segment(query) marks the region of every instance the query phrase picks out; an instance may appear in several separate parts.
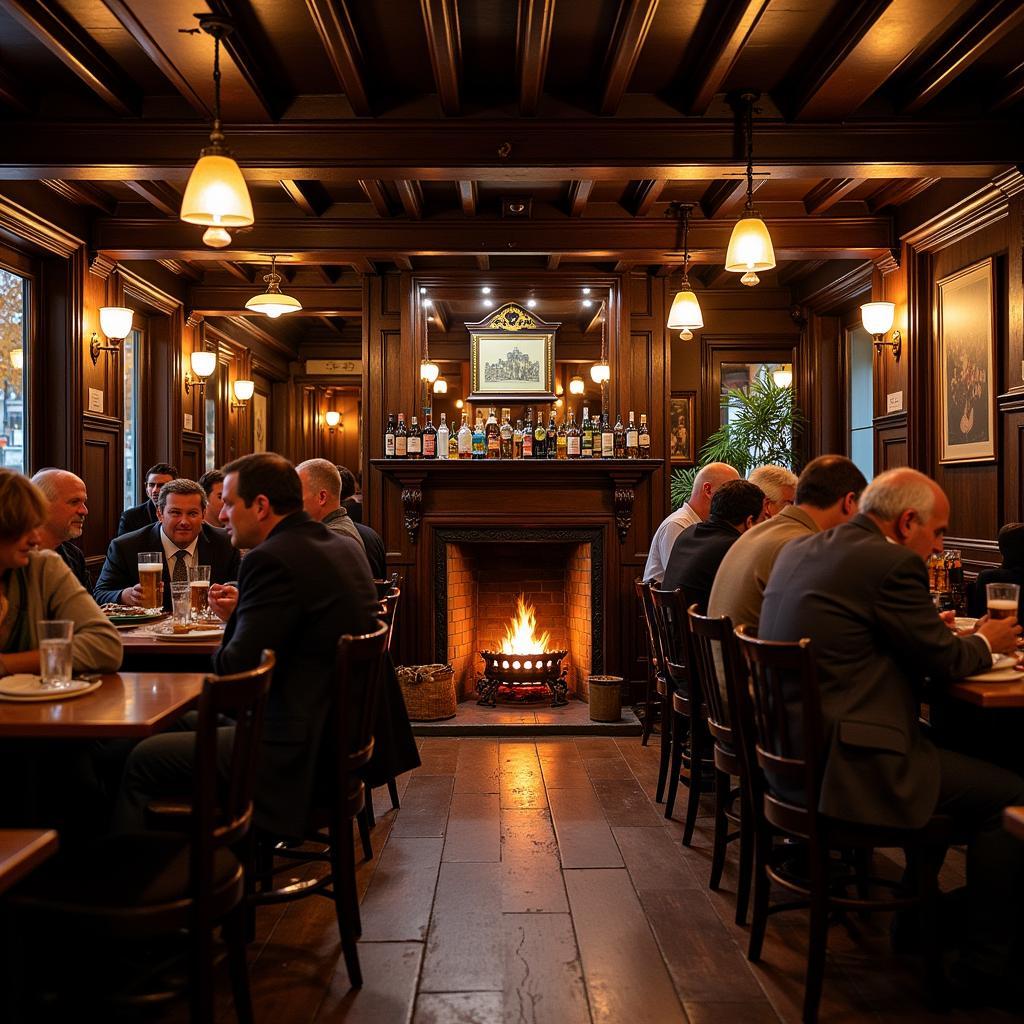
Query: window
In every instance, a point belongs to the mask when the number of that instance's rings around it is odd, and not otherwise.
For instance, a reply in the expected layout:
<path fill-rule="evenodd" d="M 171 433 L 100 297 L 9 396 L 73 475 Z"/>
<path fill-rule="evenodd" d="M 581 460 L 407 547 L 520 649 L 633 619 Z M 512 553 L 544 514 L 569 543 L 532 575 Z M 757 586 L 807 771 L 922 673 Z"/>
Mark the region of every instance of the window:
<path fill-rule="evenodd" d="M 207 394 L 204 405 L 205 458 L 205 470 L 209 471 L 217 468 L 216 447 L 216 430 L 217 408 L 216 399 Z"/>
<path fill-rule="evenodd" d="M 28 340 L 29 280 L 0 267 L 0 375 L 2 379 L 2 394 L 0 398 L 0 466 L 24 472 L 26 460 L 27 389 L 25 385 L 30 363 L 28 356 Z"/>
<path fill-rule="evenodd" d="M 133 507 L 139 500 L 138 427 L 138 372 L 142 338 L 142 332 L 138 329 L 133 329 L 123 343 L 121 364 L 123 372 L 123 402 L 124 470 L 123 482 L 124 508 Z"/>
<path fill-rule="evenodd" d="M 849 456 L 869 481 L 873 476 L 873 361 L 872 338 L 861 326 L 847 332 L 849 359 L 849 392 L 848 396 L 849 424 L 848 450 Z"/>

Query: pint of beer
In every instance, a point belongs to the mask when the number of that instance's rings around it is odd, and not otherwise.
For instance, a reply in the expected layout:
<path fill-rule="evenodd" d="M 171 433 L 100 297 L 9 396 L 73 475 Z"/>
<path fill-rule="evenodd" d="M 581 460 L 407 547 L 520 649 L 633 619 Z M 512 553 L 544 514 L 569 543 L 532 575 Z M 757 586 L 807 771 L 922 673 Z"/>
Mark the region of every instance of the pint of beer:
<path fill-rule="evenodd" d="M 193 565 L 189 571 L 191 609 L 193 620 L 203 616 L 207 612 L 211 567 L 207 565 Z"/>
<path fill-rule="evenodd" d="M 1002 583 L 990 583 L 986 585 L 987 597 L 987 607 L 990 618 L 997 619 L 1016 617 L 1018 613 L 1018 608 L 1020 587 L 1016 584 Z"/>
<path fill-rule="evenodd" d="M 163 552 L 139 552 L 138 557 L 138 571 L 142 594 L 142 604 L 143 608 L 160 609 L 162 605 L 160 590 L 163 574 Z"/>

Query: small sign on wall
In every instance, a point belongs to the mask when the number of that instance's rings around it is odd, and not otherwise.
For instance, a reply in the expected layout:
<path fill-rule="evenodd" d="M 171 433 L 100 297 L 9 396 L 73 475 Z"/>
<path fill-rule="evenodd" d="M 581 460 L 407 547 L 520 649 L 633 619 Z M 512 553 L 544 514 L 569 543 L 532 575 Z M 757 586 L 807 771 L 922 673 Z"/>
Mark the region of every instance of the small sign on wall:
<path fill-rule="evenodd" d="M 184 429 L 190 431 L 193 429 L 193 414 L 189 413 L 185 413 L 183 416 L 184 425 Z"/>
<path fill-rule="evenodd" d="M 891 414 L 903 411 L 903 390 L 896 392 L 887 394 L 887 405 L 886 412 Z"/>
<path fill-rule="evenodd" d="M 103 413 L 104 409 L 104 394 L 103 390 L 90 387 L 88 390 L 88 411 L 99 413 Z"/>
<path fill-rule="evenodd" d="M 307 375 L 362 375 L 362 360 L 334 359 L 310 359 L 305 362 L 305 371 Z"/>

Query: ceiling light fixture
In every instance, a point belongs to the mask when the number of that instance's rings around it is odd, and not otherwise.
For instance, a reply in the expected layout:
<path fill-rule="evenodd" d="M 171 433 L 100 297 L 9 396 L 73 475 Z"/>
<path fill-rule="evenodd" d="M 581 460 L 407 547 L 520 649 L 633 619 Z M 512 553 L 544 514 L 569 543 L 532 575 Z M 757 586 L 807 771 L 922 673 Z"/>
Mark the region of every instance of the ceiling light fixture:
<path fill-rule="evenodd" d="M 238 402 L 230 402 L 230 408 L 232 411 L 245 409 L 253 395 L 255 386 L 254 381 L 245 379 L 239 379 L 234 381 L 233 386 L 233 393 Z"/>
<path fill-rule="evenodd" d="M 772 373 L 773 380 L 776 386 L 780 388 L 787 388 L 792 386 L 793 376 L 792 367 L 788 364 L 775 370 Z"/>
<path fill-rule="evenodd" d="M 667 322 L 667 327 L 671 330 L 680 330 L 679 339 L 688 340 L 693 339 L 693 330 L 704 328 L 701 308 L 688 279 L 689 252 L 688 247 L 688 227 L 692 205 L 679 203 L 670 207 L 670 212 L 678 217 L 683 240 L 684 259 L 682 279 L 679 288 L 674 297 Z"/>
<path fill-rule="evenodd" d="M 267 290 L 252 297 L 245 303 L 246 309 L 253 312 L 262 313 L 274 319 L 288 313 L 300 311 L 302 307 L 301 303 L 295 298 L 281 292 L 280 285 L 282 278 L 276 271 L 276 255 L 271 255 L 271 271 L 262 278 L 267 284 Z"/>
<path fill-rule="evenodd" d="M 491 290 L 489 286 L 485 286 L 481 288 L 481 290 L 482 294 L 486 295 L 490 295 Z"/>
<path fill-rule="evenodd" d="M 97 333 L 93 331 L 90 342 L 90 354 L 93 364 L 97 363 L 100 351 L 118 352 L 123 341 L 132 330 L 133 316 L 133 311 L 125 307 L 101 307 L 99 310 L 100 328 L 111 344 L 105 346 L 100 344 Z"/>
<path fill-rule="evenodd" d="M 224 248 L 231 244 L 231 236 L 227 230 L 221 227 L 210 227 L 204 233 L 201 240 L 208 246 L 212 248 Z"/>
<path fill-rule="evenodd" d="M 440 376 L 433 382 L 433 392 L 436 394 L 446 394 L 448 389 L 448 385 L 444 376 Z"/>
<path fill-rule="evenodd" d="M 537 299 L 532 297 L 527 300 L 527 308 L 535 308 L 537 304 Z"/>
<path fill-rule="evenodd" d="M 572 377 L 569 383 L 569 394 L 578 395 L 585 393 L 585 383 L 582 377 L 577 375 Z"/>
<path fill-rule="evenodd" d="M 221 123 L 221 76 L 219 60 L 221 39 L 234 29 L 230 20 L 210 14 L 198 15 L 199 30 L 184 30 L 192 32 L 201 30 L 214 37 L 214 118 L 210 135 L 210 144 L 201 151 L 199 159 L 190 175 L 182 201 L 180 217 L 183 221 L 218 229 L 245 227 L 254 223 L 252 203 L 242 172 L 226 145 Z M 226 230 L 204 233 L 204 242 L 217 248 L 227 245 L 231 236 L 225 241 Z"/>
<path fill-rule="evenodd" d="M 736 112 L 744 117 L 747 164 L 746 172 L 747 184 L 746 202 L 742 215 L 732 231 L 725 262 L 725 270 L 742 274 L 741 283 L 752 287 L 760 282 L 756 272 L 775 268 L 776 262 L 772 242 L 766 224 L 753 207 L 753 168 L 752 118 L 757 92 L 742 93 L 738 99 L 743 109 Z"/>
<path fill-rule="evenodd" d="M 205 393 L 205 386 L 208 379 L 215 371 L 217 362 L 217 353 L 209 351 L 200 350 L 191 352 L 190 359 L 191 373 L 186 371 L 183 382 L 186 395 L 190 394 L 192 388 L 198 388 L 201 402 Z"/>
<path fill-rule="evenodd" d="M 602 385 L 610 380 L 610 366 L 608 365 L 606 353 L 606 332 L 607 306 L 604 305 L 601 320 L 601 345 L 600 362 L 593 365 L 590 370 L 591 377 L 595 384 Z"/>
<path fill-rule="evenodd" d="M 429 359 L 429 318 L 427 314 L 427 307 L 431 304 L 431 300 L 427 299 L 424 302 L 424 343 L 423 356 L 420 367 L 420 378 L 430 386 L 439 378 L 440 368 Z"/>

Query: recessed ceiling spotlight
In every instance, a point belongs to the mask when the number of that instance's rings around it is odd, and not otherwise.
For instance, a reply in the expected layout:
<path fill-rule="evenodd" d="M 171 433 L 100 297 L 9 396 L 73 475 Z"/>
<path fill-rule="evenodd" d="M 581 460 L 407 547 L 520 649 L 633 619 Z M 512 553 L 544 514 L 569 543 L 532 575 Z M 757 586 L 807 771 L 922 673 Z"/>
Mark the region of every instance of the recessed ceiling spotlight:
<path fill-rule="evenodd" d="M 534 298 L 529 298 L 526 303 L 529 308 L 535 308 L 537 304 L 537 300 Z"/>
<path fill-rule="evenodd" d="M 487 295 L 489 295 L 491 290 L 489 286 L 483 286 L 481 289 L 482 294 Z"/>
<path fill-rule="evenodd" d="M 426 287 L 420 287 L 419 291 L 421 295 L 425 294 L 427 290 Z"/>
<path fill-rule="evenodd" d="M 490 300 L 486 298 L 484 299 L 483 299 L 481 304 L 482 304 L 484 308 L 489 308 L 490 306 Z"/>
<path fill-rule="evenodd" d="M 588 299 L 584 299 L 582 303 L 584 307 L 588 308 L 592 306 L 592 300 Z"/>
<path fill-rule="evenodd" d="M 432 305 L 432 299 L 428 297 L 423 300 L 424 306 L 429 307 L 433 306 Z"/>
<path fill-rule="evenodd" d="M 583 287 L 582 291 L 584 295 L 589 295 L 591 291 L 592 290 L 588 287 Z"/>

